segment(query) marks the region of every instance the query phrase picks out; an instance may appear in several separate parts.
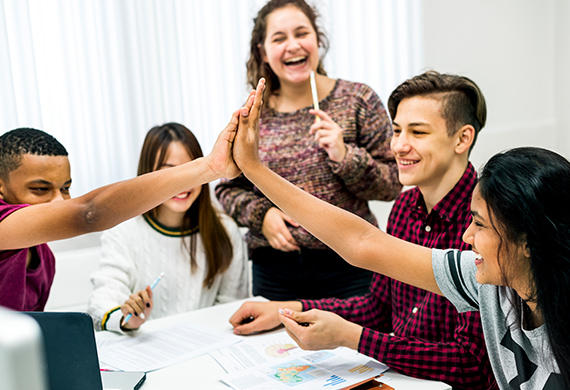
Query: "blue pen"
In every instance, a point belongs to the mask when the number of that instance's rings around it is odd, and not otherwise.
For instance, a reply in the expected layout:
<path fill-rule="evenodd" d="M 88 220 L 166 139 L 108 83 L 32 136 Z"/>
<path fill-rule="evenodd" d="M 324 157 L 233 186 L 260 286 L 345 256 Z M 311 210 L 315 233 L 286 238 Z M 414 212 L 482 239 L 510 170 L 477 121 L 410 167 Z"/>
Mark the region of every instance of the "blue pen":
<path fill-rule="evenodd" d="M 153 282 L 150 287 L 152 291 L 155 287 L 163 277 L 164 275 L 163 271 L 154 282 Z M 129 313 L 125 319 L 123 321 L 121 325 L 122 326 L 126 325 L 132 316 L 132 313 Z"/>

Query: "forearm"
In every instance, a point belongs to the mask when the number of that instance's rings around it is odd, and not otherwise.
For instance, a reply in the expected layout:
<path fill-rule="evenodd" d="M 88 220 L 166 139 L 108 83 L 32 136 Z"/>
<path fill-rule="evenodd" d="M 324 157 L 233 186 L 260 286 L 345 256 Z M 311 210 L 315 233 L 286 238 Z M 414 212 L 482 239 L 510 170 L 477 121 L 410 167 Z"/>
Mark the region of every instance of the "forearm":
<path fill-rule="evenodd" d="M 441 294 L 435 280 L 431 266 L 431 251 L 426 248 L 408 243 L 386 234 L 354 214 L 329 204 L 301 190 L 285 180 L 260 163 L 254 163 L 243 170 L 245 174 L 273 203 L 299 223 L 312 234 L 330 247 L 351 264 L 374 271 L 433 292 Z"/>
<path fill-rule="evenodd" d="M 165 170 L 160 170 L 109 186 L 104 190 L 91 195 L 87 194 L 85 200 L 79 197 L 87 206 L 88 212 L 80 223 L 84 224 L 86 229 L 98 231 L 107 229 L 125 220 L 141 214 L 158 205 L 181 192 L 213 180 L 217 179 L 216 175 L 209 169 L 204 158 L 200 158 L 183 165 Z"/>
<path fill-rule="evenodd" d="M 222 181 L 217 185 L 215 190 L 216 196 L 223 207 L 225 212 L 235 220 L 240 226 L 244 226 L 256 232 L 261 232 L 262 221 L 267 211 L 274 206 L 267 198 L 254 192 L 253 186 L 245 177 L 239 177 L 230 181 Z"/>
<path fill-rule="evenodd" d="M 347 153 L 344 159 L 341 163 L 330 163 L 332 172 L 341 178 L 347 190 L 361 199 L 370 200 L 378 200 L 389 201 L 394 199 L 400 192 L 402 188 L 398 178 L 398 172 L 396 162 L 392 156 L 380 156 L 374 157 L 364 148 L 353 145 L 347 145 Z"/>
<path fill-rule="evenodd" d="M 117 224 L 149 210 L 181 192 L 213 180 L 218 179 L 203 157 L 180 166 L 154 172 L 100 188 L 80 197 L 66 201 L 35 205 L 20 209 L 2 221 L 2 236 L 0 240 L 0 249 L 9 249 L 29 247 L 51 241 L 69 238 L 82 234 L 109 229 Z M 28 221 L 25 225 L 21 221 Z"/>

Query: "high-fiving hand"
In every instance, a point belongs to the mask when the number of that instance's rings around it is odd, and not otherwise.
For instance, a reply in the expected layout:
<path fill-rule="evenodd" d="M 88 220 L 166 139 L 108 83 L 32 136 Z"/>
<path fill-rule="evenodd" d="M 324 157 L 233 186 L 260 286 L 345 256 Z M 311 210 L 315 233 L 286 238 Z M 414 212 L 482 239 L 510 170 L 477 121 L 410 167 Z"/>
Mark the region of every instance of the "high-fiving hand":
<path fill-rule="evenodd" d="M 265 78 L 259 80 L 256 90 L 251 92 L 246 104 L 240 111 L 238 130 L 234 140 L 233 149 L 233 159 L 241 171 L 245 171 L 249 165 L 260 164 L 258 151 L 259 139 L 259 118 L 261 110 L 263 93 L 265 86 Z"/>

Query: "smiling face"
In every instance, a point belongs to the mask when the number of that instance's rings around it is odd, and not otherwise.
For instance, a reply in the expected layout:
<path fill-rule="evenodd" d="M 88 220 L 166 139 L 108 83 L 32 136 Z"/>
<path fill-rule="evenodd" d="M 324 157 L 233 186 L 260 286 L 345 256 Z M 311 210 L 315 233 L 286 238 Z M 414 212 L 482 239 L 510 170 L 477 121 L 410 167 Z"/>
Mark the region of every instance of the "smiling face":
<path fill-rule="evenodd" d="M 198 186 L 185 191 L 166 201 L 157 208 L 157 218 L 159 222 L 168 227 L 178 228 L 182 226 L 182 222 L 186 211 L 190 208 L 201 192 L 202 187 Z M 176 141 L 169 144 L 166 154 L 166 157 L 163 163 L 158 169 L 165 169 L 184 164 L 192 160 L 187 150 L 181 142 Z"/>
<path fill-rule="evenodd" d="M 311 70 L 316 70 L 319 62 L 319 48 L 317 35 L 310 21 L 302 11 L 293 5 L 289 5 L 271 12 L 267 17 L 266 37 L 261 48 L 262 56 L 282 83 L 298 84 L 306 82 L 309 78 Z"/>
<path fill-rule="evenodd" d="M 487 208 L 487 204 L 481 196 L 478 185 L 473 192 L 471 208 L 473 218 L 470 225 L 463 235 L 463 240 L 472 246 L 473 251 L 477 254 L 475 262 L 477 269 L 476 278 L 478 282 L 482 284 L 507 285 L 517 290 L 520 296 L 525 296 L 520 292 L 527 292 L 530 268 L 530 260 L 525 253 L 524 246 L 512 243 L 503 238 L 501 243 L 501 237 L 492 222 Z M 503 264 L 503 269 L 499 264 Z"/>
<path fill-rule="evenodd" d="M 9 173 L 7 180 L 0 180 L 0 197 L 6 202 L 10 204 L 38 204 L 64 200 L 70 198 L 70 191 L 71 181 L 69 160 L 67 156 L 51 156 L 28 154 L 23 153 L 20 166 L 16 169 Z"/>
<path fill-rule="evenodd" d="M 441 99 L 428 96 L 416 96 L 409 98 L 403 99 L 398 106 L 393 123 L 394 135 L 391 141 L 391 148 L 398 164 L 399 179 L 402 184 L 408 186 L 418 186 L 424 195 L 428 192 L 437 193 L 437 188 L 443 185 L 446 189 L 445 194 L 457 180 L 456 175 L 464 172 L 467 162 L 467 157 L 464 147 L 457 148 L 461 144 L 459 130 L 453 137 L 448 134 L 446 122 L 441 113 L 442 106 Z"/>

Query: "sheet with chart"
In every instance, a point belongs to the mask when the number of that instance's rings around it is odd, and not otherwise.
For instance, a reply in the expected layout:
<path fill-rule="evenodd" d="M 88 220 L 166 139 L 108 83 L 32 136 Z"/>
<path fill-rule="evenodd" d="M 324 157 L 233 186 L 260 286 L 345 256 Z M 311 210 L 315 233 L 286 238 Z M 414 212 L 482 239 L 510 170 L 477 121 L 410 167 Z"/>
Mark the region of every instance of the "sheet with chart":
<path fill-rule="evenodd" d="M 269 334 L 249 339 L 246 338 L 241 342 L 209 353 L 229 373 L 219 378 L 236 390 L 303 389 L 313 389 L 319 387 L 326 389 L 346 389 L 371 379 L 385 372 L 389 367 L 368 357 L 346 348 L 338 348 L 334 350 L 310 351 L 303 351 L 284 331 Z"/>

